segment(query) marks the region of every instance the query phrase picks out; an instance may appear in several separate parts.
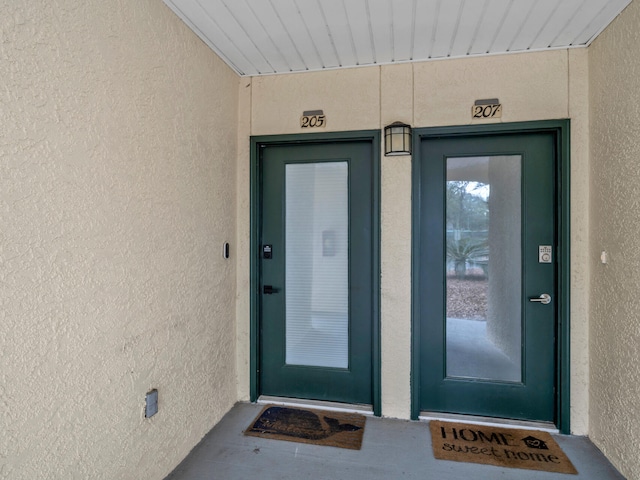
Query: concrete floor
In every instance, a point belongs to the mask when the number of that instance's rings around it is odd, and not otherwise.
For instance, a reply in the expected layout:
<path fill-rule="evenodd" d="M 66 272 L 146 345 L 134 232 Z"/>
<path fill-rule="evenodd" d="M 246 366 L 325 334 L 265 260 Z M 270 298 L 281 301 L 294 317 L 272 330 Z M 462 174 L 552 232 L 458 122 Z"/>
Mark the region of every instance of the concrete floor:
<path fill-rule="evenodd" d="M 524 480 L 564 478 L 571 479 L 624 479 L 592 443 L 585 437 L 554 436 L 579 472 L 576 476 L 526 470 L 501 468 L 493 466 L 437 460 L 433 457 L 428 423 L 368 417 L 362 447 L 359 451 L 243 436 L 243 431 L 260 412 L 264 405 L 237 404 L 165 480 L 246 480 L 250 479 L 271 480 L 298 480 L 305 479 L 322 480 L 457 479 L 513 479 Z"/>

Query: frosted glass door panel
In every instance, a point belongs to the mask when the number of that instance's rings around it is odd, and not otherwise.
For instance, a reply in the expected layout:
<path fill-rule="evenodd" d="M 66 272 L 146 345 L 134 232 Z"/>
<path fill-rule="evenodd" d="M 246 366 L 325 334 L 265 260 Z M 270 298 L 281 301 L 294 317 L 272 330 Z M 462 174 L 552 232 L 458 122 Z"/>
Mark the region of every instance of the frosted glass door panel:
<path fill-rule="evenodd" d="M 285 322 L 286 364 L 323 367 L 348 368 L 349 322 L 349 267 L 348 162 L 320 162 L 315 163 L 287 164 L 285 172 L 286 217 L 285 236 L 286 251 L 285 270 L 286 318 Z"/>
<path fill-rule="evenodd" d="M 447 158 L 446 209 L 446 245 L 447 257 L 446 280 L 447 304 L 446 341 L 447 349 L 447 376 L 513 382 L 521 382 L 522 335 L 521 294 L 521 204 L 521 157 L 517 155 L 506 156 Z"/>

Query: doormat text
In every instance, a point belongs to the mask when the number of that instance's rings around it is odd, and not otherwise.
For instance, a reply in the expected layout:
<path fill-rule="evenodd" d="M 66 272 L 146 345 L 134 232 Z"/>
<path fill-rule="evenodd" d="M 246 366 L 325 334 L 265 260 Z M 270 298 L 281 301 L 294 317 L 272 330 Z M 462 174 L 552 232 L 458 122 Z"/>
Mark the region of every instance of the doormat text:
<path fill-rule="evenodd" d="M 572 474 L 577 474 L 576 469 L 548 432 L 503 428 L 436 421 L 430 421 L 430 427 L 434 456 L 439 459 L 486 464 L 512 468 L 518 468 Z"/>

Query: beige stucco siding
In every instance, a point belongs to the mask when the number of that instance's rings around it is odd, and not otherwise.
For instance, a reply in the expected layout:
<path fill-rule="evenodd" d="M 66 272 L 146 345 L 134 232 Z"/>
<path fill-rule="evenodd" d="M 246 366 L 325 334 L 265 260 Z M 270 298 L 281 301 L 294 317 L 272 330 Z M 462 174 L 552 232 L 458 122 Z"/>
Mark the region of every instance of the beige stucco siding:
<path fill-rule="evenodd" d="M 572 432 L 585 436 L 589 428 L 589 326 L 589 283 L 590 272 L 589 249 L 589 146 L 588 57 L 588 51 L 584 49 L 569 50 L 569 115 L 571 121 L 570 142 L 571 146 L 570 159 L 571 164 L 570 173 L 570 242 L 570 286 L 571 290 L 570 303 L 570 327 L 571 333 L 570 354 L 571 426 Z"/>
<path fill-rule="evenodd" d="M 477 123 L 486 123 L 486 119 L 472 121 L 471 108 L 476 99 L 498 98 L 503 106 L 501 122 L 508 122 L 568 118 L 568 56 L 567 51 L 550 52 L 473 58 L 460 60 L 427 62 L 415 64 L 415 94 L 414 123 L 416 127 L 458 125 Z"/>
<path fill-rule="evenodd" d="M 250 197 L 251 180 L 250 163 L 250 149 L 252 82 L 250 78 L 242 78 L 240 82 L 239 95 L 237 140 L 238 148 L 238 161 L 236 181 L 237 185 L 236 220 L 236 242 L 234 250 L 234 258 L 236 265 L 236 329 L 237 333 L 236 364 L 236 391 L 238 399 L 244 401 L 249 401 L 249 387 L 251 379 L 250 362 L 250 276 L 250 235 L 249 228 L 251 212 Z"/>
<path fill-rule="evenodd" d="M 640 414 L 640 367 L 639 362 L 640 328 L 640 305 L 638 293 L 640 289 L 640 172 L 639 164 L 640 154 L 640 33 L 640 2 L 634 1 L 589 48 L 591 143 L 591 249 L 589 257 L 591 265 L 591 312 L 590 437 L 627 478 L 640 478 Z M 602 264 L 599 257 L 602 251 L 608 252 L 608 264 Z"/>
<path fill-rule="evenodd" d="M 380 129 L 397 119 L 418 127 L 472 124 L 471 106 L 476 99 L 498 97 L 504 107 L 501 122 L 571 118 L 571 423 L 573 434 L 588 434 L 627 478 L 639 478 L 640 370 L 637 363 L 640 328 L 638 232 L 640 224 L 638 168 L 640 128 L 639 92 L 640 6 L 637 0 L 588 48 L 240 79 L 159 0 L 125 1 L 0 1 L 0 340 L 0 478 L 164 478 L 236 401 L 249 399 L 250 371 L 249 307 L 250 135 L 302 134 L 299 121 L 303 110 L 324 109 L 328 131 Z M 410 417 L 411 314 L 411 157 L 381 158 L 381 268 L 382 414 L 389 417 Z M 144 394 L 153 387 L 160 391 L 160 412 L 150 420 L 143 417 Z M 222 259 L 222 244 L 231 241 L 231 260 Z M 600 251 L 608 251 L 608 265 L 600 262 Z"/>
<path fill-rule="evenodd" d="M 352 130 L 355 123 L 360 130 L 379 128 L 380 96 L 380 74 L 378 69 L 364 68 L 349 69 L 275 76 L 258 77 L 253 79 L 251 118 L 251 135 L 266 135 L 301 132 L 300 119 L 304 111 L 322 109 L 327 117 L 327 130 L 334 131 Z"/>
<path fill-rule="evenodd" d="M 381 162 L 381 346 L 383 353 L 381 368 L 382 413 L 387 417 L 410 418 L 411 396 L 411 384 L 410 371 L 407 367 L 411 362 L 411 302 L 406 300 L 411 296 L 411 193 L 412 189 L 411 166 L 411 156 L 383 156 Z M 386 125 L 398 120 L 411 125 L 413 114 L 414 82 L 412 65 L 399 65 L 381 68 L 381 81 L 379 123 Z"/>
<path fill-rule="evenodd" d="M 327 131 L 379 129 L 398 119 L 419 127 L 472 124 L 471 110 L 474 100 L 482 98 L 499 98 L 504 108 L 501 122 L 572 118 L 573 138 L 580 141 L 588 136 L 587 106 L 587 55 L 561 50 L 551 52 L 439 61 L 403 65 L 359 68 L 341 71 L 298 74 L 253 78 L 251 91 L 251 126 L 246 125 L 245 135 L 264 135 L 301 133 L 299 120 L 303 110 L 322 109 L 327 116 Z M 381 188 L 381 259 L 382 399 L 383 415 L 408 419 L 410 411 L 411 277 L 411 159 L 407 157 L 383 157 Z M 572 365 L 572 384 L 571 416 L 574 433 L 586 434 L 588 426 L 588 324 L 586 307 L 579 306 L 573 310 Z M 572 151 L 572 172 L 580 183 L 572 199 L 577 208 L 572 226 L 583 233 L 586 229 L 588 151 L 581 142 Z M 586 300 L 588 267 L 584 261 L 588 245 L 585 234 L 572 238 L 572 296 L 583 306 Z M 239 337 L 239 357 L 249 356 L 249 342 L 247 334 Z M 239 217 L 238 232 L 240 238 L 248 237 L 249 227 L 247 213 L 243 219 Z M 248 398 L 248 380 L 238 383 L 241 398 Z M 246 201 L 248 182 L 239 192 L 241 202 Z M 248 317 L 239 317 L 239 322 L 248 322 Z M 249 254 L 247 244 L 243 256 Z"/>
<path fill-rule="evenodd" d="M 222 243 L 235 239 L 238 77 L 159 0 L 124 2 L 91 0 L 29 1 L 0 1 L 0 317 L 0 477 L 13 479 L 163 479 L 235 402 L 235 264 L 222 258 Z M 143 417 L 145 392 L 158 388 L 160 412 L 150 420 Z"/>

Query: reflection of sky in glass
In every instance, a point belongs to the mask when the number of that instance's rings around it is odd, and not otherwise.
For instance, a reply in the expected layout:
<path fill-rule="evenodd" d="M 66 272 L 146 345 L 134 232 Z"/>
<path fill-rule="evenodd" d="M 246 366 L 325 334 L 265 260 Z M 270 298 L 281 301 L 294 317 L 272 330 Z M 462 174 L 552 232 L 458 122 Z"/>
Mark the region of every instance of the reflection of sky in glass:
<path fill-rule="evenodd" d="M 467 192 L 472 195 L 480 196 L 483 200 L 487 200 L 490 194 L 490 184 L 485 184 L 478 182 L 468 182 L 466 189 Z"/>

